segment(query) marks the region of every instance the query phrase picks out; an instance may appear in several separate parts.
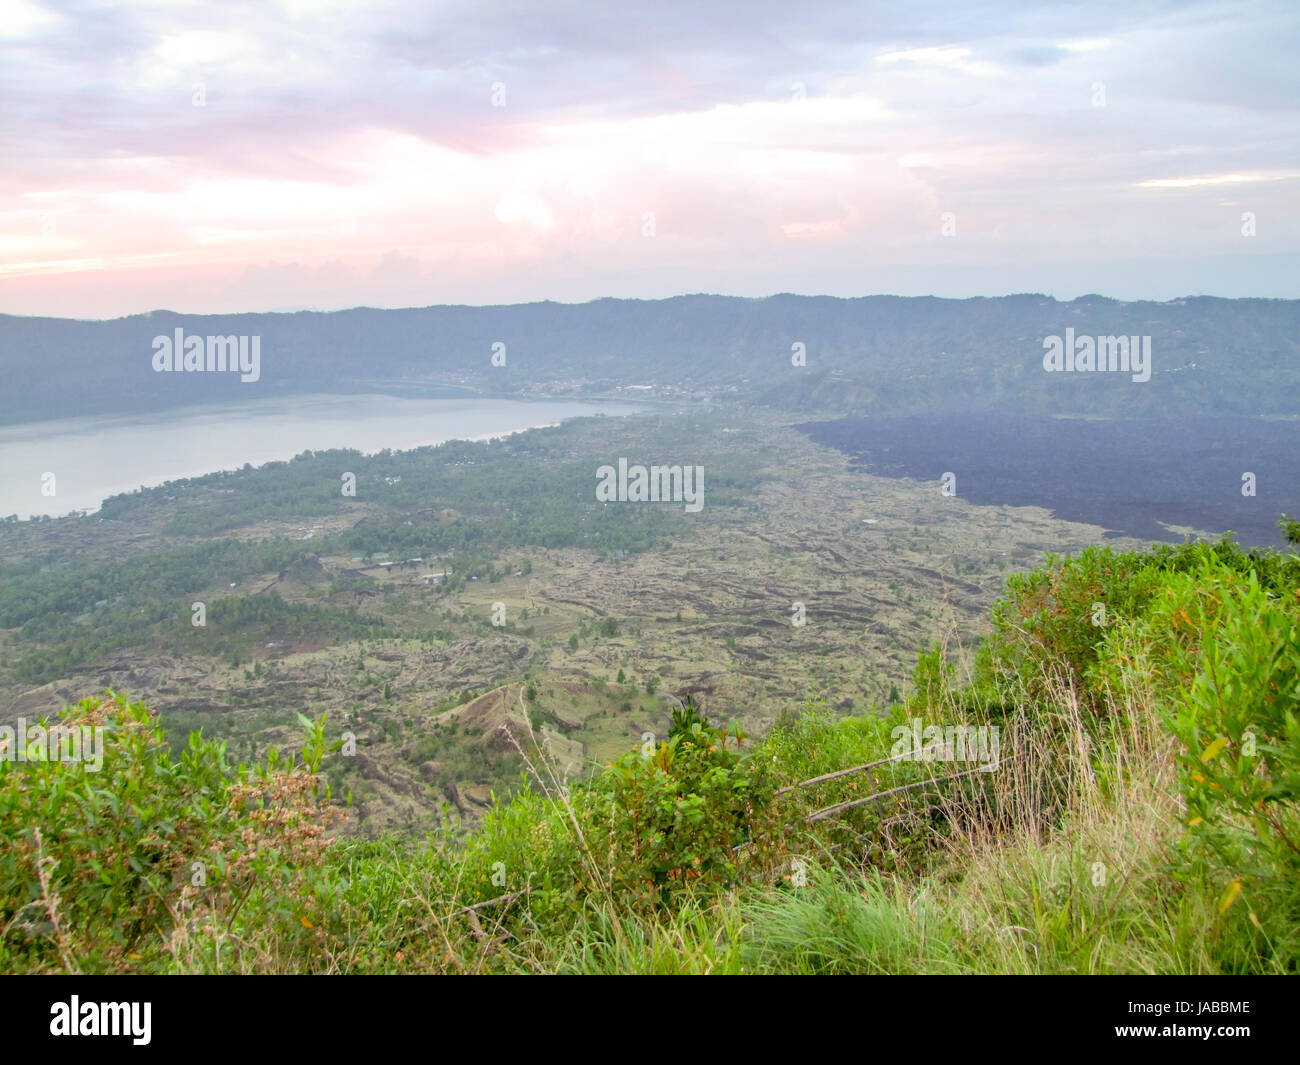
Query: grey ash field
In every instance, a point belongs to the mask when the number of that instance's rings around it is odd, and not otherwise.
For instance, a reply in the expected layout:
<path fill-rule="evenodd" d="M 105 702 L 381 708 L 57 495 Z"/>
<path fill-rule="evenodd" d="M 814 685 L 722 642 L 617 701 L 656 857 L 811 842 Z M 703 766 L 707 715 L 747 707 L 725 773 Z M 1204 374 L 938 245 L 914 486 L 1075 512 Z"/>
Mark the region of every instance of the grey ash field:
<path fill-rule="evenodd" d="M 327 715 L 329 735 L 355 734 L 358 756 L 331 761 L 335 793 L 354 798 L 348 831 L 426 830 L 446 815 L 472 824 L 492 800 L 520 785 L 521 760 L 502 724 L 520 732 L 523 703 L 562 772 L 584 776 L 665 727 L 671 696 L 695 695 L 713 721 L 736 720 L 758 735 L 814 691 L 844 714 L 886 706 L 908 688 L 917 652 L 940 640 L 957 660 L 987 629 L 988 611 L 1009 572 L 1033 568 L 1047 551 L 1074 552 L 1107 535 L 1101 527 L 1060 521 L 1040 507 L 979 506 L 941 493 L 939 482 L 876 476 L 796 429 L 791 416 L 725 409 L 572 422 L 491 444 L 461 445 L 369 458 L 334 452 L 119 497 L 98 516 L 0 526 L 1 706 L 8 717 L 49 713 L 103 688 L 129 692 L 157 711 L 175 745 L 193 729 L 225 740 L 240 759 L 298 743 L 297 714 Z M 595 503 L 596 469 L 621 457 L 635 463 L 682 462 L 705 467 L 705 506 L 690 514 L 679 504 Z M 356 497 L 338 492 L 339 469 L 358 473 Z M 192 625 L 194 602 L 204 603 L 205 625 Z"/>

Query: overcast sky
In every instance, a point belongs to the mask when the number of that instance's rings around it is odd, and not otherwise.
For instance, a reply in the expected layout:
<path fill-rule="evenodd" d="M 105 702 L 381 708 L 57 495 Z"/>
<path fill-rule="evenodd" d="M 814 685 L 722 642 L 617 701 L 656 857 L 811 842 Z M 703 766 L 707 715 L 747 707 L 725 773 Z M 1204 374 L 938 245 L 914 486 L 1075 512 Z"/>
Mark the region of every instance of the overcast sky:
<path fill-rule="evenodd" d="M 565 2 L 348 3 L 323 0 L 66 3 L 0 0 L 0 312 L 101 318 L 156 309 L 198 312 L 660 297 L 697 291 L 760 297 L 769 293 L 995 295 L 1017 292 L 1165 299 L 1191 294 L 1296 297 L 1300 273 L 1300 60 L 1300 5 L 1280 3 L 1038 3 L 819 3 L 809 0 L 655 3 Z"/>

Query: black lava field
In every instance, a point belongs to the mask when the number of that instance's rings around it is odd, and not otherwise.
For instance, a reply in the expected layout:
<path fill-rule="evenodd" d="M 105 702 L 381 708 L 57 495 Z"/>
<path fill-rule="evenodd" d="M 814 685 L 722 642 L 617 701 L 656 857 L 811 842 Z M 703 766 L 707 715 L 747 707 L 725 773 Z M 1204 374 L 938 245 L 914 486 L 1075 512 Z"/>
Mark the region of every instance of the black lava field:
<path fill-rule="evenodd" d="M 1098 524 L 1114 534 L 1167 542 L 1182 539 L 1161 524 L 1187 526 L 1217 534 L 1231 531 L 1243 546 L 1280 546 L 1283 541 L 1276 523 L 1281 513 L 1300 518 L 1300 422 L 1222 417 L 1103 421 L 969 412 L 841 419 L 798 426 L 813 440 L 845 452 L 871 474 L 934 481 L 937 496 L 944 473 L 955 475 L 955 495 L 975 504 L 1045 507 L 1061 519 Z M 1254 475 L 1254 495 L 1242 494 L 1247 473 Z"/>

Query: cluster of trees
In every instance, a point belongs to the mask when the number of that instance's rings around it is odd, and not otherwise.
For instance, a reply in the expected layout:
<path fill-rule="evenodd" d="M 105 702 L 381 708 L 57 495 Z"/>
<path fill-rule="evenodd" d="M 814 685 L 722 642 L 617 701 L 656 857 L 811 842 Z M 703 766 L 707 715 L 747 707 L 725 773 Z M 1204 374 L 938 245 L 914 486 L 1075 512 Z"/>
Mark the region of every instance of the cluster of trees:
<path fill-rule="evenodd" d="M 91 561 L 72 559 L 42 568 L 24 564 L 10 564 L 0 567 L 0 628 L 21 628 L 24 638 L 47 639 L 55 636 L 78 617 L 98 608 L 128 601 L 139 604 L 149 600 L 191 595 L 215 586 L 236 583 L 250 575 L 278 571 L 308 555 L 303 546 L 281 538 L 257 542 L 214 540 L 184 545 L 168 546 L 123 560 Z"/>
<path fill-rule="evenodd" d="M 385 551 L 396 559 L 450 553 L 492 557 L 513 546 L 588 547 L 602 554 L 641 552 L 665 540 L 670 524 L 664 508 L 603 505 L 595 499 L 595 470 L 605 458 L 574 458 L 566 438 L 548 440 L 546 434 L 530 433 L 518 438 L 479 443 L 454 441 L 441 446 L 367 456 L 353 450 L 307 451 L 290 461 L 211 474 L 188 482 L 196 500 L 163 526 L 164 534 L 185 537 L 211 536 L 262 521 L 305 521 L 354 509 L 359 524 L 330 541 L 330 545 L 363 556 Z M 100 514 L 111 521 L 143 517 L 150 506 L 175 493 L 174 484 L 116 497 L 106 502 Z M 746 481 L 729 486 L 738 493 L 747 490 L 753 475 L 746 471 L 736 475 Z M 355 477 L 355 494 L 345 494 L 345 473 Z M 379 504 L 382 516 L 360 519 Z M 729 485 L 724 479 L 715 489 L 725 493 Z"/>
<path fill-rule="evenodd" d="M 208 613 L 206 627 L 182 629 L 188 648 L 242 660 L 267 642 L 295 642 L 300 640 L 325 638 L 329 643 L 340 643 L 373 635 L 386 624 L 384 619 L 359 613 L 355 607 L 341 608 L 311 604 L 287 603 L 274 590 L 263 594 L 218 600 Z"/>
<path fill-rule="evenodd" d="M 39 638 L 21 633 L 20 651 L 11 663 L 15 676 L 22 682 L 37 685 L 70 675 L 74 670 L 104 664 L 113 654 L 127 648 L 147 646 L 196 651 L 242 661 L 269 642 L 290 642 L 312 639 L 336 643 L 373 635 L 384 619 L 360 614 L 356 609 L 288 603 L 273 591 L 259 595 L 226 598 L 212 602 L 203 626 L 192 626 L 189 605 L 183 601 L 139 598 L 98 611 L 88 618 L 60 619 L 58 624 L 43 624 Z"/>
<path fill-rule="evenodd" d="M 375 622 L 351 610 L 287 604 L 274 595 L 212 598 L 211 594 L 258 574 L 274 573 L 308 556 L 302 544 L 280 539 L 257 542 L 222 540 L 167 546 L 120 561 L 71 559 L 45 567 L 13 563 L 0 568 L 0 627 L 16 630 L 18 650 L 12 662 L 16 677 L 24 683 L 41 684 L 66 675 L 75 668 L 102 662 L 118 650 L 134 646 L 211 647 L 218 654 L 251 647 L 257 640 L 289 639 L 314 635 L 344 640 L 368 631 Z M 205 626 L 193 626 L 192 601 L 199 596 L 207 597 Z"/>

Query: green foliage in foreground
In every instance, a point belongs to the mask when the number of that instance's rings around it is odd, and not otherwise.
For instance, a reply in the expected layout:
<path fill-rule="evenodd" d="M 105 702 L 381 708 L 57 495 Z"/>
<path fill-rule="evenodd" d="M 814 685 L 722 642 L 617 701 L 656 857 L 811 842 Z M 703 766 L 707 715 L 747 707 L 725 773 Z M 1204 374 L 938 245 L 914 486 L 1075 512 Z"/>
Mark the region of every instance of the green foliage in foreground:
<path fill-rule="evenodd" d="M 1244 551 L 1229 542 L 1118 555 L 1096 549 L 1011 579 L 966 684 L 938 648 L 920 656 L 912 694 L 887 714 L 833 720 L 813 698 L 755 746 L 733 728 L 711 725 L 693 703 L 675 712 L 664 742 L 634 749 L 583 785 L 561 783 L 528 735 L 516 738 L 531 781 L 465 836 L 450 826 L 421 844 L 328 838 L 335 807 L 322 783 L 324 722 L 310 722 L 301 757 L 232 767 L 221 746 L 196 735 L 176 758 L 148 710 L 117 695 L 69 708 L 65 720 L 108 728 L 103 770 L 53 762 L 0 762 L 0 962 L 5 971 L 624 972 L 1295 972 L 1300 966 L 1300 636 L 1300 558 Z M 999 728 L 1000 758 L 986 769 L 900 753 L 916 718 L 935 729 Z"/>
<path fill-rule="evenodd" d="M 319 904 L 310 882 L 326 848 L 324 833 L 337 813 L 318 792 L 316 773 L 325 754 L 324 721 L 310 722 L 301 757 L 282 760 L 274 748 L 261 766 L 230 765 L 224 747 L 192 733 L 188 747 L 175 759 L 154 716 L 142 705 L 111 694 L 105 699 L 87 699 L 63 713 L 62 725 L 103 730 L 103 765 L 47 760 L 39 743 L 22 750 L 28 761 L 0 760 L 0 913 L 5 937 L 0 942 L 0 967 L 7 971 L 57 965 L 65 971 L 116 971 L 154 964 L 162 951 L 178 956 L 217 947 L 216 929 L 252 923 L 297 943 Z M 8 755 L 17 758 L 16 740 L 9 739 Z"/>

